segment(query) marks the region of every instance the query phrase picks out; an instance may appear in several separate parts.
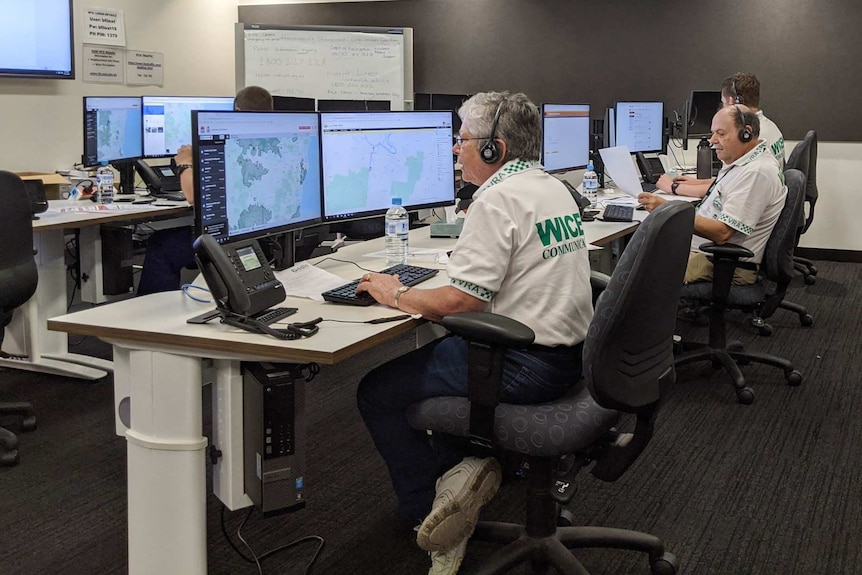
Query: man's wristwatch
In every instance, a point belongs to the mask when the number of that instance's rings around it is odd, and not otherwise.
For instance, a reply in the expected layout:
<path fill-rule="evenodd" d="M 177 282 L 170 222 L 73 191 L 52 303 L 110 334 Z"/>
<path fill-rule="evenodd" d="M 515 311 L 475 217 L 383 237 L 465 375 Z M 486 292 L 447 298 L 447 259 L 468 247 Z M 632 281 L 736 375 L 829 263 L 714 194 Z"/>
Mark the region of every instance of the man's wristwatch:
<path fill-rule="evenodd" d="M 673 195 L 677 195 L 677 190 L 680 184 L 680 182 L 673 182 L 671 186 L 671 192 Z"/>
<path fill-rule="evenodd" d="M 175 168 L 175 173 L 177 177 L 180 177 L 181 175 L 184 171 L 193 167 L 192 164 L 178 164 Z"/>
<path fill-rule="evenodd" d="M 411 289 L 411 286 L 401 286 L 396 291 L 394 300 L 395 302 L 395 307 L 400 310 L 400 299 L 402 295 Z"/>

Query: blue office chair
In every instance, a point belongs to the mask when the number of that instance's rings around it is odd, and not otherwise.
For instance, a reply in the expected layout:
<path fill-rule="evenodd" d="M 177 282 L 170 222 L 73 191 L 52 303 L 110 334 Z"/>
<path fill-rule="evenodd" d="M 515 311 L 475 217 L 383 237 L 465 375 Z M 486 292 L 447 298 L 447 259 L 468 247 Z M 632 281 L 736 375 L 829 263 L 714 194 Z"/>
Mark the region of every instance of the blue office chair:
<path fill-rule="evenodd" d="M 6 328 L 11 321 L 14 309 L 25 303 L 35 292 L 38 280 L 33 248 L 32 213 L 29 197 L 25 185 L 18 176 L 10 172 L 0 171 L 0 205 L 4 206 L 0 214 L 0 291 L 0 346 L 1 351 Z M 1 402 L 0 407 L 0 416 L 23 416 L 22 429 L 29 430 L 35 429 L 36 421 L 31 404 L 23 402 Z M 0 427 L 0 464 L 13 465 L 18 462 L 17 437 L 7 429 Z M 13 357 L 0 351 L 1 357 Z"/>
<path fill-rule="evenodd" d="M 757 282 L 750 285 L 731 285 L 733 273 L 740 259 L 754 255 L 750 250 L 734 244 L 703 243 L 699 248 L 710 255 L 714 263 L 714 281 L 689 283 L 682 289 L 682 298 L 709 306 L 709 343 L 697 343 L 681 342 L 683 351 L 675 360 L 677 366 L 698 361 L 710 361 L 723 368 L 728 373 L 735 388 L 738 403 L 751 404 L 754 398 L 754 391 L 747 385 L 739 365 L 752 362 L 770 365 L 783 370 L 787 384 L 795 386 L 802 384 L 802 375 L 789 360 L 768 354 L 748 351 L 737 341 L 727 341 L 724 315 L 725 309 L 757 310 L 757 315 L 765 319 L 770 317 L 780 305 L 794 274 L 793 256 L 800 213 L 804 197 L 805 177 L 799 170 L 790 169 L 784 171 L 787 190 L 785 204 L 767 243 Z"/>
<path fill-rule="evenodd" d="M 588 330 L 583 353 L 585 386 L 573 379 L 570 394 L 555 401 L 534 405 L 498 404 L 501 367 L 507 349 L 528 346 L 534 339 L 533 331 L 515 320 L 490 313 L 464 313 L 442 318 L 442 326 L 469 341 L 469 397 L 438 397 L 412 405 L 408 413 L 412 427 L 465 438 L 478 446 L 520 454 L 528 463 L 527 511 L 525 525 L 479 521 L 472 538 L 508 544 L 479 568 L 480 575 L 500 574 L 523 562 L 530 561 L 535 572 L 546 573 L 550 566 L 565 575 L 583 575 L 588 572 L 569 550 L 584 547 L 623 548 L 647 553 L 653 575 L 673 575 L 678 567 L 674 556 L 666 552 L 661 539 L 645 533 L 595 526 L 558 526 L 561 508 L 573 497 L 573 475 L 593 462 L 592 474 L 605 481 L 615 481 L 632 465 L 651 439 L 663 391 L 676 379 L 673 364 L 673 338 L 677 308 L 693 230 L 694 208 L 686 202 L 668 202 L 647 217 L 632 237 L 610 279 L 593 273 L 593 285 L 601 284 L 606 288 L 597 300 L 594 318 Z M 615 427 L 625 412 L 636 415 L 635 433 L 621 433 Z"/>

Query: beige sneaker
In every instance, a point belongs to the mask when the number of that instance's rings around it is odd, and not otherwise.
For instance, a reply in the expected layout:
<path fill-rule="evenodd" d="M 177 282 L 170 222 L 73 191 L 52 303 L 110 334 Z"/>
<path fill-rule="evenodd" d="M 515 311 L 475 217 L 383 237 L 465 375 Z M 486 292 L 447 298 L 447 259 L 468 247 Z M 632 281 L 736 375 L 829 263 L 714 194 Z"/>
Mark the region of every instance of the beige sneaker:
<path fill-rule="evenodd" d="M 466 541 L 474 530 L 481 508 L 491 500 L 499 488 L 502 474 L 500 464 L 493 458 L 480 459 L 473 457 L 468 457 L 448 471 L 437 481 L 436 494 L 431 511 L 418 530 L 417 543 L 425 551 L 447 551 Z"/>
<path fill-rule="evenodd" d="M 462 563 L 465 553 L 468 538 L 464 538 L 461 542 L 449 551 L 438 551 L 430 552 L 432 563 L 431 567 L 429 571 L 429 575 L 455 575 L 458 571 Z"/>

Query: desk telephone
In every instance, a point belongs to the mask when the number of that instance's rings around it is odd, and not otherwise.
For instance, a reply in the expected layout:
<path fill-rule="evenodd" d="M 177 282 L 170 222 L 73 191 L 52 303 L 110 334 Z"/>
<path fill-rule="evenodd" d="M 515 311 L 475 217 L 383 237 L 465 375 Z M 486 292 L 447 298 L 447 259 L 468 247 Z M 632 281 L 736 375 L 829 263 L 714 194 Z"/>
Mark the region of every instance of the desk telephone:
<path fill-rule="evenodd" d="M 656 184 L 661 175 L 665 173 L 663 165 L 659 157 L 654 157 L 647 158 L 642 152 L 636 152 L 636 158 L 637 164 L 643 177 L 644 182 L 652 184 Z"/>
<path fill-rule="evenodd" d="M 181 201 L 185 199 L 181 191 L 180 181 L 175 172 L 173 159 L 171 165 L 151 166 L 144 160 L 140 159 L 135 161 L 135 167 L 150 193 L 154 196 L 158 196 L 165 199 Z"/>
<path fill-rule="evenodd" d="M 296 308 L 269 308 L 283 302 L 286 296 L 285 289 L 274 273 L 256 240 L 247 240 L 221 245 L 209 234 L 203 234 L 194 241 L 195 258 L 216 304 L 218 316 L 222 317 L 222 322 L 251 332 L 267 334 L 277 338 L 290 340 L 313 336 L 318 330 L 319 318 L 310 322 L 290 324 L 284 328 L 273 328 L 268 325 L 296 312 Z M 204 323 L 216 315 L 205 314 L 187 321 L 194 323 Z"/>
<path fill-rule="evenodd" d="M 593 221 L 598 213 L 598 210 L 590 210 L 591 202 L 588 198 L 579 193 L 575 187 L 565 180 L 561 180 L 570 193 L 577 204 L 582 221 L 586 222 L 589 221 Z"/>

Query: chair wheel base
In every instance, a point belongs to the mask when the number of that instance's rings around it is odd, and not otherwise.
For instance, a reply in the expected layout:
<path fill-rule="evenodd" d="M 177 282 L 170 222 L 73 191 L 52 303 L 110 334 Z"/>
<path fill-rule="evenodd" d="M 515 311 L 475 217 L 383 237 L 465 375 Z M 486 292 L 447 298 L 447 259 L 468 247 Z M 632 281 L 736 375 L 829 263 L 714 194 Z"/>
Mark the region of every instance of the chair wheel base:
<path fill-rule="evenodd" d="M 804 314 L 799 316 L 799 318 L 800 324 L 804 327 L 810 327 L 812 326 L 814 321 L 812 316 L 809 314 Z"/>
<path fill-rule="evenodd" d="M 19 463 L 18 449 L 13 450 L 5 451 L 0 452 L 0 465 L 7 466 L 13 466 Z"/>
<path fill-rule="evenodd" d="M 744 387 L 737 390 L 736 393 L 738 403 L 745 405 L 749 405 L 753 403 L 754 399 L 754 394 L 753 390 L 749 387 Z"/>
<path fill-rule="evenodd" d="M 802 375 L 799 371 L 794 369 L 787 372 L 785 374 L 786 381 L 788 385 L 793 386 L 797 386 L 801 385 L 802 381 Z"/>
<path fill-rule="evenodd" d="M 678 568 L 678 559 L 672 554 L 666 552 L 661 559 L 652 562 L 650 566 L 651 570 L 651 575 L 676 575 Z"/>

